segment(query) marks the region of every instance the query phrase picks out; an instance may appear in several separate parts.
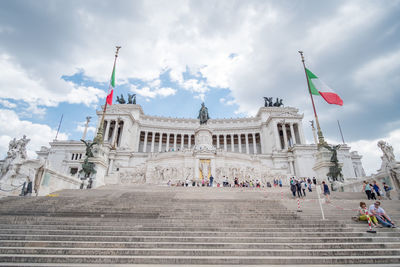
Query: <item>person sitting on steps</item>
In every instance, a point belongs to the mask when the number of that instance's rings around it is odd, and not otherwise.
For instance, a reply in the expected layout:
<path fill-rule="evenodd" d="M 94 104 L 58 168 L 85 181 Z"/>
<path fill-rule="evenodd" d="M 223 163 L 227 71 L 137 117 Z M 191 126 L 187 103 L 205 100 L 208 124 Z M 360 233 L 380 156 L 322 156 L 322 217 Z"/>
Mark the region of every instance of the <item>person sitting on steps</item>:
<path fill-rule="evenodd" d="M 372 226 L 375 227 L 381 227 L 383 226 L 379 225 L 377 218 L 373 215 L 367 215 L 366 212 L 367 209 L 366 204 L 365 202 L 360 202 L 360 206 L 357 213 L 357 216 L 353 217 L 353 220 L 356 221 L 367 221 L 368 223 L 368 217 L 370 218 Z"/>
<path fill-rule="evenodd" d="M 377 201 L 374 204 L 370 205 L 369 209 L 369 213 L 375 216 L 379 222 L 380 223 L 384 226 L 393 228 L 397 228 L 396 227 L 391 219 L 386 213 L 383 208 L 380 207 L 381 202 Z"/>

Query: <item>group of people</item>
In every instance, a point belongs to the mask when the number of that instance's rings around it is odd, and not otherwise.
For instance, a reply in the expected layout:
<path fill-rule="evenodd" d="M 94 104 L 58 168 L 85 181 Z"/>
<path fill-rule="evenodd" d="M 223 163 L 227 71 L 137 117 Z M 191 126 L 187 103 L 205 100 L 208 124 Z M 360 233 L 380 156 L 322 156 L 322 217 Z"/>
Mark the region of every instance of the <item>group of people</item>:
<path fill-rule="evenodd" d="M 241 181 L 236 176 L 232 181 L 226 176 L 222 176 L 222 183 L 215 183 L 213 175 L 212 175 L 207 179 L 192 179 L 186 178 L 185 181 L 179 181 L 173 184 L 170 179 L 167 183 L 168 186 L 187 187 L 191 186 L 192 187 L 240 187 L 257 188 L 272 187 L 271 183 L 267 181 L 267 184 L 263 184 L 259 179 L 250 179 Z M 282 179 L 274 179 L 274 187 L 278 186 L 282 187 Z"/>
<path fill-rule="evenodd" d="M 388 215 L 382 207 L 380 201 L 376 201 L 375 203 L 371 205 L 370 205 L 368 209 L 367 206 L 365 202 L 360 202 L 360 206 L 358 210 L 357 216 L 356 216 L 352 218 L 356 221 L 366 221 L 370 220 L 372 226 L 377 227 L 383 227 L 383 226 L 392 228 L 396 228 L 396 227 L 393 221 Z"/>
<path fill-rule="evenodd" d="M 296 198 L 296 195 L 300 198 L 306 197 L 306 192 L 308 189 L 308 192 L 312 192 L 313 185 L 316 186 L 317 182 L 315 177 L 314 176 L 312 180 L 309 178 L 295 179 L 297 178 L 294 177 L 290 178 L 290 189 L 294 198 Z M 330 203 L 330 191 L 329 187 L 324 180 L 321 185 L 323 193 L 326 198 L 326 203 Z"/>
<path fill-rule="evenodd" d="M 290 189 L 293 195 L 293 197 L 296 197 L 296 192 L 298 197 L 305 197 L 307 189 L 308 189 L 309 192 L 312 192 L 312 186 L 313 184 L 316 185 L 316 180 L 314 176 L 313 181 L 309 178 L 296 179 L 295 177 L 291 177 L 290 180 Z"/>
<path fill-rule="evenodd" d="M 382 201 L 382 197 L 386 195 L 386 198 L 390 200 L 391 200 L 390 191 L 393 189 L 384 182 L 382 183 L 383 187 L 383 188 L 380 187 L 376 181 L 370 182 L 364 181 L 363 184 L 363 189 L 362 189 L 366 194 L 368 200 L 377 200 L 377 198 Z"/>

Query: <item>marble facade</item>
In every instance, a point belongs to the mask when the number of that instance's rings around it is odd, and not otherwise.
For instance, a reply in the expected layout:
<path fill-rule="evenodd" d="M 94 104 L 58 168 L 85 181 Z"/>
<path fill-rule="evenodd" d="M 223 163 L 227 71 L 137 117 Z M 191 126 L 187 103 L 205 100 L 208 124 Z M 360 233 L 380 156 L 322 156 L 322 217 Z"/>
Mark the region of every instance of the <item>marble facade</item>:
<path fill-rule="evenodd" d="M 305 140 L 302 121 L 303 117 L 295 107 L 261 107 L 255 117 L 228 119 L 211 119 L 204 125 L 200 125 L 198 119 L 172 118 L 145 115 L 140 105 L 130 104 L 117 104 L 108 107 L 104 124 L 104 141 L 101 157 L 96 158 L 98 171 L 94 183 L 95 187 L 108 184 L 128 184 L 141 183 L 166 184 L 170 179 L 172 183 L 187 179 L 199 180 L 203 177 L 213 175 L 216 183 L 222 183 L 223 176 L 227 176 L 232 181 L 235 176 L 240 180 L 259 179 L 265 183 L 279 177 L 286 184 L 291 176 L 327 179 L 313 170 L 317 148 L 316 144 L 307 144 Z M 37 152 L 40 158 L 46 159 L 48 168 L 55 172 L 78 180 L 78 172 L 83 161 L 85 146 L 79 141 L 56 141 L 50 143 L 50 147 Z M 350 147 L 343 145 L 338 152 L 338 158 L 343 170 L 344 178 L 351 180 L 360 179 L 365 175 L 361 162 L 361 157 L 355 152 L 350 152 Z M 97 113 L 100 123 L 101 111 Z"/>

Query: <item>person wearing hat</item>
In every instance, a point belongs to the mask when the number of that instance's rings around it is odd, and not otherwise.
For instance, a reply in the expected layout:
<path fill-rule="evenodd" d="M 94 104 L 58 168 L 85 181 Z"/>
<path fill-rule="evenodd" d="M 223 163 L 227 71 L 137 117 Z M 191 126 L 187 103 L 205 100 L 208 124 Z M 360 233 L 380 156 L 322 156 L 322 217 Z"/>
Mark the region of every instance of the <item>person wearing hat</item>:
<path fill-rule="evenodd" d="M 376 201 L 374 204 L 370 205 L 369 210 L 370 214 L 376 217 L 379 222 L 380 223 L 384 226 L 393 228 L 397 228 L 396 227 L 394 223 L 386 213 L 383 208 L 380 207 L 380 201 Z"/>

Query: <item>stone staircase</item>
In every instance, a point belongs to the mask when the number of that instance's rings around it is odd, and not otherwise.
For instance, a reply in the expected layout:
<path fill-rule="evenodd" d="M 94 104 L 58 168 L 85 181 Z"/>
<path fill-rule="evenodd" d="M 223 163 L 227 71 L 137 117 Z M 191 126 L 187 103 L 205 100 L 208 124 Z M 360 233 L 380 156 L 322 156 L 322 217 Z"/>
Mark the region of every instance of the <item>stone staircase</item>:
<path fill-rule="evenodd" d="M 322 220 L 315 192 L 309 194 L 301 203 L 302 212 L 296 212 L 297 200 L 291 198 L 288 188 L 271 188 L 265 189 L 239 188 L 167 187 L 143 185 L 129 187 L 109 186 L 94 190 L 66 190 L 59 192 L 53 197 L 11 197 L 0 199 L 0 266 L 88 266 L 128 264 L 175 265 L 315 265 L 370 264 L 377 266 L 400 266 L 400 233 L 398 229 L 378 229 L 376 234 L 366 233 L 366 224 L 352 222 L 350 218 L 355 213 L 351 209 L 357 207 L 362 195 L 343 193 L 333 193 L 333 205 L 323 204 L 327 220 Z M 400 218 L 400 202 L 396 200 L 386 201 L 382 205 L 397 222 Z"/>

